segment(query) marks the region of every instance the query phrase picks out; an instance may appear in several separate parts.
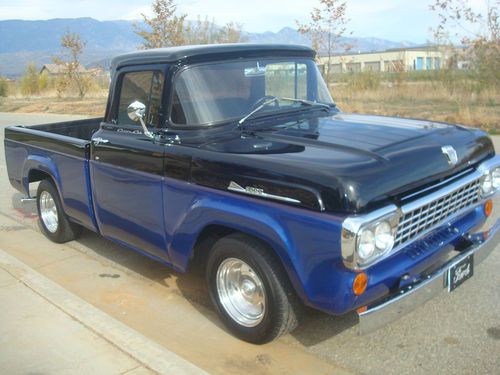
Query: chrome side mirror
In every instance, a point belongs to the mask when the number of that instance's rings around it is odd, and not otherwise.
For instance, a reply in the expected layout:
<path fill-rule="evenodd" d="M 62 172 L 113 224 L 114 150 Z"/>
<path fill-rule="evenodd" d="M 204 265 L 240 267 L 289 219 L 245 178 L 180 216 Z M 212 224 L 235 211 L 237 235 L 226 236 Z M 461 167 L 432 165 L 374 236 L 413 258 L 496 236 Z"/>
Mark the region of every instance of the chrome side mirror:
<path fill-rule="evenodd" d="M 146 108 L 145 104 L 141 103 L 141 102 L 136 100 L 129 105 L 127 109 L 127 113 L 130 119 L 135 122 L 139 121 L 139 120 L 144 118 Z"/>
<path fill-rule="evenodd" d="M 151 138 L 153 138 L 153 134 L 148 130 L 146 125 L 144 121 L 144 118 L 146 110 L 146 105 L 141 102 L 136 100 L 129 105 L 127 109 L 127 113 L 130 119 L 135 122 L 140 121 L 143 131 L 145 135 Z"/>

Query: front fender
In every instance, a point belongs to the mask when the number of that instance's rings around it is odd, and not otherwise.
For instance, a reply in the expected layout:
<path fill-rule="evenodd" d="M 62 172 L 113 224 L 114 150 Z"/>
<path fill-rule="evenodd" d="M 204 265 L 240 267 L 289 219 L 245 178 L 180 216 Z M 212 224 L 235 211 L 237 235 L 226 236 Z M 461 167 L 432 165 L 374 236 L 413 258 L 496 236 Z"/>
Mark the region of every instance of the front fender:
<path fill-rule="evenodd" d="M 164 196 L 166 211 L 166 232 L 169 237 L 168 250 L 170 261 L 177 269 L 186 270 L 197 240 L 205 228 L 210 225 L 220 225 L 250 235 L 269 245 L 281 261 L 295 290 L 305 303 L 322 298 L 319 289 L 332 287 L 332 283 L 317 279 L 318 268 L 331 268 L 332 263 L 339 260 L 340 252 L 336 245 L 339 241 L 340 229 L 340 218 L 330 215 L 236 194 L 189 184 L 178 185 L 174 183 L 169 185 Z M 321 301 L 322 305 L 331 301 Z M 321 285 L 318 290 L 317 283 Z"/>
<path fill-rule="evenodd" d="M 190 209 L 173 236 L 169 253 L 172 262 L 181 269 L 186 270 L 199 235 L 206 227 L 212 225 L 217 225 L 226 227 L 249 235 L 259 239 L 270 246 L 279 257 L 289 277 L 299 294 L 304 293 L 292 262 L 290 249 L 292 249 L 291 237 L 286 226 L 282 225 L 276 218 L 264 210 L 256 211 L 249 207 L 228 202 L 215 201 L 208 198 L 203 198 L 195 203 Z"/>

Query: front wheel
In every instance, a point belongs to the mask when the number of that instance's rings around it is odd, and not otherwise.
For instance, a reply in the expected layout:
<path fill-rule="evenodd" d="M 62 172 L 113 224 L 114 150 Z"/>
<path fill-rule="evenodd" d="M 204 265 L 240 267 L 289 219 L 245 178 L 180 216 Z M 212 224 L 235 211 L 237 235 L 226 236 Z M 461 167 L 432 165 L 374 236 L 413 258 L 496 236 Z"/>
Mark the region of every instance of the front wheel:
<path fill-rule="evenodd" d="M 223 238 L 216 242 L 209 255 L 207 265 L 207 281 L 211 298 L 218 312 L 225 324 L 233 334 L 248 342 L 259 344 L 268 342 L 296 328 L 298 324 L 298 317 L 301 306 L 295 294 L 279 261 L 271 254 L 271 250 L 255 239 L 241 234 L 234 234 Z"/>
<path fill-rule="evenodd" d="M 54 242 L 58 243 L 62 243 L 70 241 L 76 238 L 81 233 L 81 227 L 71 222 L 64 212 L 61 203 L 58 192 L 51 180 L 43 180 L 39 185 L 37 191 L 37 207 L 39 218 L 40 226 L 44 235 Z"/>

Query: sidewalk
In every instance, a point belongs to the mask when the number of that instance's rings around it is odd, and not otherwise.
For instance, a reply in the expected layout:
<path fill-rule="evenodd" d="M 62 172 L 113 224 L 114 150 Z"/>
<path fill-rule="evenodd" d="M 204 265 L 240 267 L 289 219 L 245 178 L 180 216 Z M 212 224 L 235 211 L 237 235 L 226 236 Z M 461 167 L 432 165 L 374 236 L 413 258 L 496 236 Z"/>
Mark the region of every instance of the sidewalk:
<path fill-rule="evenodd" d="M 170 352 L 159 348 L 140 334 L 126 327 L 51 281 L 0 249 L 0 373 L 13 375 L 20 374 L 122 374 L 132 375 L 163 373 L 202 374 L 203 371 Z M 154 356 L 162 357 L 155 360 Z"/>

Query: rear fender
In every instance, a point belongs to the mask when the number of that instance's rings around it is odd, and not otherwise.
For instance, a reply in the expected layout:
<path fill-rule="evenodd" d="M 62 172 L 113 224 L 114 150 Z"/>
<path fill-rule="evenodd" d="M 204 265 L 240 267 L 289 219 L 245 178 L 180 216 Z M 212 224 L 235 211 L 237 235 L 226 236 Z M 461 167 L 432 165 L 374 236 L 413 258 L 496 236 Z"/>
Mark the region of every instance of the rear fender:
<path fill-rule="evenodd" d="M 22 182 L 22 186 L 25 194 L 29 196 L 29 176 L 31 172 L 37 170 L 45 173 L 49 175 L 52 179 L 58 191 L 62 202 L 61 179 L 60 174 L 56 165 L 50 158 L 44 156 L 36 155 L 29 155 L 26 159 L 23 167 Z"/>

